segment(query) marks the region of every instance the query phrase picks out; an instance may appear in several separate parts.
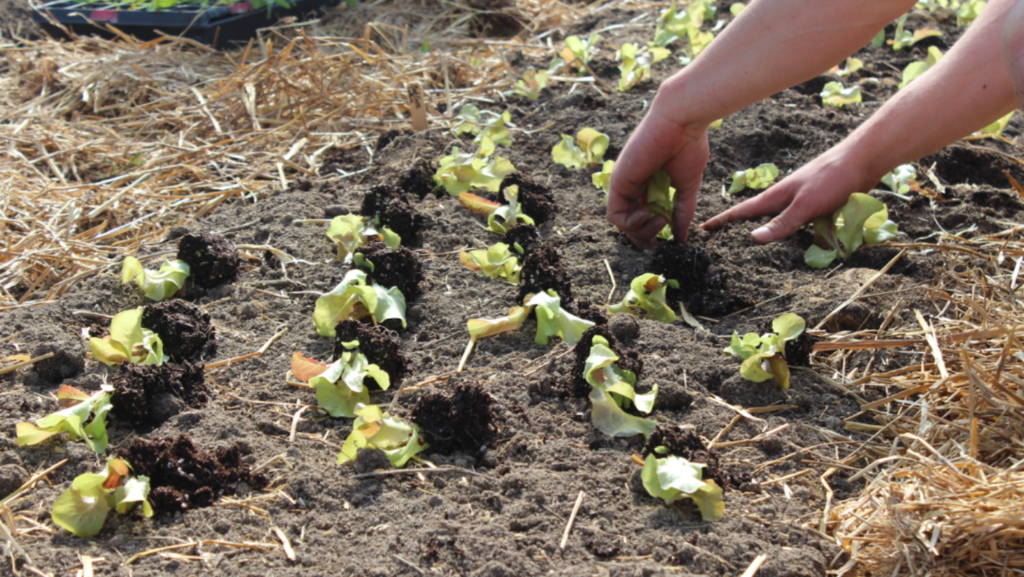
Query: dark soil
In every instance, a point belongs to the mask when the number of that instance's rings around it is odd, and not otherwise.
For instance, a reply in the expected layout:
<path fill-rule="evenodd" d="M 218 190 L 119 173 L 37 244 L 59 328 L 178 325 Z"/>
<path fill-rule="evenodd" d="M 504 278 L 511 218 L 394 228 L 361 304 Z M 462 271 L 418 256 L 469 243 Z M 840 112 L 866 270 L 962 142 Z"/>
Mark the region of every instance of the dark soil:
<path fill-rule="evenodd" d="M 720 464 L 720 456 L 716 450 L 706 448 L 700 437 L 691 430 L 687 430 L 682 427 L 659 427 L 650 435 L 641 452 L 641 456 L 645 458 L 652 453 L 657 457 L 672 455 L 681 457 L 691 462 L 705 464 L 703 479 L 711 479 L 726 492 L 733 487 L 732 481 L 722 468 Z M 653 451 L 659 447 L 665 447 L 668 452 L 663 454 Z"/>
<path fill-rule="evenodd" d="M 603 337 L 609 342 L 609 347 L 619 358 L 617 365 L 622 369 L 631 372 L 635 375 L 638 386 L 643 371 L 643 361 L 637 351 L 620 345 L 608 326 L 597 325 L 588 329 L 584 333 L 581 339 L 574 347 L 574 362 L 571 369 L 562 379 L 568 383 L 567 389 L 572 396 L 580 398 L 587 398 L 592 387 L 586 380 L 584 373 L 584 369 L 593 344 L 593 336 L 598 335 Z"/>
<path fill-rule="evenodd" d="M 379 185 L 374 187 L 364 196 L 361 206 L 360 214 L 365 217 L 374 218 L 379 225 L 388 227 L 401 237 L 403 245 L 414 246 L 419 244 L 421 231 L 424 227 L 425 220 L 422 214 L 410 204 L 400 188 L 390 185 Z"/>
<path fill-rule="evenodd" d="M 517 302 L 521 304 L 528 295 L 554 290 L 560 298 L 563 305 L 568 306 L 573 303 L 572 279 L 555 248 L 546 245 L 537 248 L 524 259 L 520 275 L 521 283 Z"/>
<path fill-rule="evenodd" d="M 523 254 L 519 257 L 521 261 L 544 242 L 537 228 L 534 226 L 526 224 L 519 224 L 509 229 L 504 235 L 502 242 L 508 245 L 513 252 L 517 243 L 523 250 Z"/>
<path fill-rule="evenodd" d="M 197 306 L 177 298 L 147 305 L 144 308 L 141 321 L 143 327 L 154 331 L 162 339 L 164 352 L 174 362 L 193 361 L 201 356 L 212 357 L 216 354 L 216 330 L 212 324 L 210 315 Z"/>
<path fill-rule="evenodd" d="M 501 191 L 512 185 L 518 185 L 518 200 L 524 213 L 532 218 L 538 227 L 549 221 L 557 207 L 552 191 L 547 187 L 537 183 L 525 173 L 517 171 L 506 176 L 502 181 L 500 187 Z"/>
<path fill-rule="evenodd" d="M 401 340 L 382 326 L 373 326 L 353 320 L 347 320 L 337 324 L 334 345 L 334 360 L 339 359 L 344 352 L 349 351 L 341 344 L 354 340 L 358 340 L 360 344 L 357 350 L 367 357 L 369 362 L 377 365 L 389 375 L 391 387 L 397 387 L 401 385 L 402 380 L 408 372 L 407 359 L 401 350 Z M 363 382 L 372 390 L 380 390 L 374 379 L 369 379 Z"/>
<path fill-rule="evenodd" d="M 785 355 L 788 365 L 796 367 L 810 367 L 810 357 L 815 340 L 805 332 L 793 340 L 786 343 L 785 348 Z"/>
<path fill-rule="evenodd" d="M 135 428 L 150 429 L 160 425 L 186 408 L 199 409 L 207 403 L 209 391 L 205 383 L 203 366 L 199 364 L 194 365 L 186 362 L 180 369 L 167 364 L 159 365 L 139 365 L 128 363 L 121 364 L 110 381 L 114 388 L 111 415 Z"/>
<path fill-rule="evenodd" d="M 408 301 L 412 301 L 422 293 L 422 285 L 425 281 L 423 268 L 413 252 L 401 245 L 392 250 L 379 241 L 373 241 L 354 251 L 371 262 L 374 267 L 360 267 L 372 281 L 386 288 L 397 287 Z"/>
<path fill-rule="evenodd" d="M 433 175 L 434 171 L 426 160 L 421 159 L 400 174 L 398 181 L 399 188 L 409 195 L 413 195 L 421 200 L 436 190 L 443 195 L 443 190 L 437 187 L 433 180 Z"/>
<path fill-rule="evenodd" d="M 411 410 L 409 419 L 421 427 L 424 440 L 429 444 L 431 452 L 448 455 L 458 452 L 480 457 L 493 440 L 495 433 L 493 422 L 494 416 L 494 398 L 482 385 L 472 382 L 461 382 L 449 391 L 430 391 L 422 395 Z"/>
<path fill-rule="evenodd" d="M 189 265 L 190 269 L 189 279 L 193 285 L 206 289 L 210 289 L 231 281 L 235 279 L 241 264 L 241 258 L 233 244 L 224 237 L 207 232 L 190 232 L 180 238 L 177 258 Z"/>
<path fill-rule="evenodd" d="M 118 451 L 117 456 L 127 461 L 131 465 L 134 474 L 149 477 L 151 485 L 150 499 L 158 515 L 211 506 L 220 496 L 242 494 L 264 489 L 270 482 L 263 474 L 251 474 L 250 466 L 243 461 L 243 452 L 239 445 L 207 451 L 196 447 L 188 434 L 175 437 L 156 438 L 152 440 L 134 439 L 124 448 Z"/>
<path fill-rule="evenodd" d="M 729 288 L 728 276 L 722 270 L 712 266 L 711 258 L 705 250 L 698 246 L 662 242 L 658 246 L 653 258 L 648 266 L 647 271 L 679 282 L 679 288 L 669 287 L 665 294 L 669 303 L 682 303 L 688 312 L 695 315 L 718 317 L 752 306 L 754 302 L 750 297 L 739 294 Z"/>

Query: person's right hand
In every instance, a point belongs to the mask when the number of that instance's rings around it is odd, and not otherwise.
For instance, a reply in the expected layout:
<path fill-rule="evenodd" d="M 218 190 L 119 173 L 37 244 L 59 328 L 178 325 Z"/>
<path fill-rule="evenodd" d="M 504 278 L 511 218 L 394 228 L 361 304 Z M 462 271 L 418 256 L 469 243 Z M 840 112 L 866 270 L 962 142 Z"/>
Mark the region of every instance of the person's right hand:
<path fill-rule="evenodd" d="M 688 228 L 694 213 L 697 195 L 709 156 L 706 127 L 686 127 L 672 118 L 671 109 L 656 98 L 650 111 L 632 135 L 616 161 L 611 180 L 607 212 L 607 220 L 624 232 L 640 249 L 652 249 L 656 247 L 655 237 L 667 223 L 663 217 L 653 215 L 641 206 L 646 200 L 647 181 L 657 170 L 662 169 L 669 175 L 672 184 L 676 189 L 672 228 L 676 242 L 685 242 L 688 235 Z"/>

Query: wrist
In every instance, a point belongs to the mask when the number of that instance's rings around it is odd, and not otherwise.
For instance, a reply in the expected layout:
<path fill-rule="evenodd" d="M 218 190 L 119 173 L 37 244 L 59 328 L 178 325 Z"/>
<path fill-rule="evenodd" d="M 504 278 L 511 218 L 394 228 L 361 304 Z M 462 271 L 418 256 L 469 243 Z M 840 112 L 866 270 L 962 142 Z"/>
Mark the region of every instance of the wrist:
<path fill-rule="evenodd" d="M 688 79 L 687 69 L 684 69 L 663 82 L 659 87 L 656 96 L 651 105 L 651 112 L 682 129 L 684 133 L 692 137 L 696 137 L 705 132 L 710 124 L 718 119 L 704 110 L 706 103 L 710 101 L 707 95 L 699 94 L 695 87 L 699 85 Z"/>

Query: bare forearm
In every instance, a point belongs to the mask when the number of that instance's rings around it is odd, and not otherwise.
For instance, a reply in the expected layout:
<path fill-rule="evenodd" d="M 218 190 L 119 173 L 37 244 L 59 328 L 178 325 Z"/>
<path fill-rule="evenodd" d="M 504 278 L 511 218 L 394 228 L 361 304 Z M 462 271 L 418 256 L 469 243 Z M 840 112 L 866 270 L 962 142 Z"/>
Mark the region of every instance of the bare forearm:
<path fill-rule="evenodd" d="M 821 74 L 866 44 L 886 25 L 911 7 L 915 0 L 869 0 L 850 2 L 827 0 L 758 0 L 749 5 L 693 63 L 663 83 L 655 102 L 677 113 L 676 123 L 686 126 L 703 127 L 766 97 Z"/>
<path fill-rule="evenodd" d="M 895 166 L 924 157 L 989 124 L 1013 110 L 1017 102 L 1000 47 L 1001 27 L 1015 0 L 992 0 L 965 34 L 939 63 L 890 100 L 848 138 L 843 146 L 862 161 L 867 175 L 874 179 L 879 178 Z"/>

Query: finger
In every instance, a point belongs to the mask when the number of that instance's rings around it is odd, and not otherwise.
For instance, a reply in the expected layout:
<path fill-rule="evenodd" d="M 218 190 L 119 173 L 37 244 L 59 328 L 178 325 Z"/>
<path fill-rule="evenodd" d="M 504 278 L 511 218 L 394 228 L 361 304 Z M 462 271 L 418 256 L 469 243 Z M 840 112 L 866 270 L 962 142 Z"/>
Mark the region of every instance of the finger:
<path fill-rule="evenodd" d="M 672 182 L 677 189 L 673 210 L 672 226 L 674 238 L 680 243 L 686 243 L 688 236 L 690 223 L 694 214 L 700 187 L 703 179 L 703 173 L 708 161 L 710 153 L 705 136 L 703 139 L 694 143 L 687 153 L 674 158 L 666 168 Z"/>
<path fill-rule="evenodd" d="M 656 248 L 657 244 L 654 239 L 658 233 L 666 225 L 666 220 L 662 217 L 653 217 L 648 219 L 643 223 L 625 232 L 631 241 L 639 248 L 643 250 L 652 250 Z"/>
<path fill-rule="evenodd" d="M 774 186 L 754 197 L 743 202 L 716 216 L 702 224 L 701 228 L 707 230 L 717 230 L 728 224 L 738 220 L 751 220 L 765 216 L 778 214 L 791 204 L 795 192 L 793 187 L 788 186 L 783 182 Z"/>
<path fill-rule="evenodd" d="M 832 212 L 820 210 L 824 208 L 806 200 L 809 200 L 805 197 L 798 201 L 790 203 L 788 207 L 768 223 L 758 228 L 751 233 L 753 240 L 760 244 L 765 244 L 791 236 L 805 224 L 817 217 Z"/>

